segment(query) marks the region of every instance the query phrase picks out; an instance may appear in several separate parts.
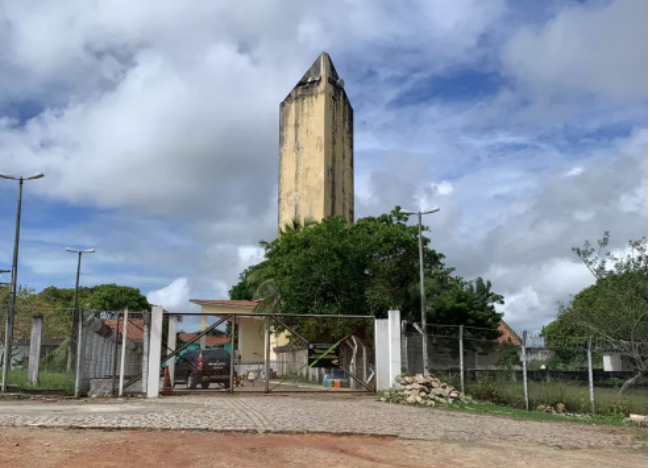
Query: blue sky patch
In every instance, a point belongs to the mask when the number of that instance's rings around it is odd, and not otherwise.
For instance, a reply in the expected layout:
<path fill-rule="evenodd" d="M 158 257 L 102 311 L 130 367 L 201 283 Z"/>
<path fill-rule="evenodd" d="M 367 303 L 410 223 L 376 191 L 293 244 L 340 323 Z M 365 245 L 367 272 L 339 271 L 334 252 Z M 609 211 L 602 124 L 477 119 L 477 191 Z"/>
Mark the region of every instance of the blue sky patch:
<path fill-rule="evenodd" d="M 497 93 L 504 84 L 504 78 L 499 73 L 467 69 L 459 71 L 446 75 L 434 75 L 416 82 L 412 88 L 405 92 L 389 103 L 387 107 L 393 109 L 409 106 L 416 106 L 426 104 L 435 101 L 446 102 L 473 101 L 483 99 Z"/>

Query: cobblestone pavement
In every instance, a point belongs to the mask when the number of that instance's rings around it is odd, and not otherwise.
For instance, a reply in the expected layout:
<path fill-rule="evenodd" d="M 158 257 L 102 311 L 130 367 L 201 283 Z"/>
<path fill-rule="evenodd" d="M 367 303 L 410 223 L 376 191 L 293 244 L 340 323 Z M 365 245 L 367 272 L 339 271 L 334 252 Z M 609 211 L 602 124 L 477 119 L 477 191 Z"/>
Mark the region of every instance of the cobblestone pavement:
<path fill-rule="evenodd" d="M 388 435 L 414 439 L 466 441 L 507 441 L 514 444 L 539 444 L 560 448 L 640 448 L 632 430 L 611 427 L 522 420 L 425 408 L 417 408 L 376 402 L 372 397 L 278 396 L 243 396 L 223 395 L 218 397 L 194 396 L 170 397 L 153 400 L 102 400 L 39 402 L 31 401 L 0 402 L 0 426 L 24 426 L 92 428 L 120 428 L 166 430 L 195 430 L 303 433 L 308 432 Z"/>

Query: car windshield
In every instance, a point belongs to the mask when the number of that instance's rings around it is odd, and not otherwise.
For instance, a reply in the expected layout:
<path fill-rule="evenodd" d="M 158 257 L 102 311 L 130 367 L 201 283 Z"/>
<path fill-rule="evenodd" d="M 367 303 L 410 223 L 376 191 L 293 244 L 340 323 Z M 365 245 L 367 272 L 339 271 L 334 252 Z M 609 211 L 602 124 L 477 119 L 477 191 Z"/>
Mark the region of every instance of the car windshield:
<path fill-rule="evenodd" d="M 225 351 L 220 349 L 218 350 L 207 350 L 203 352 L 203 357 L 206 358 L 214 358 L 225 357 L 229 354 Z"/>

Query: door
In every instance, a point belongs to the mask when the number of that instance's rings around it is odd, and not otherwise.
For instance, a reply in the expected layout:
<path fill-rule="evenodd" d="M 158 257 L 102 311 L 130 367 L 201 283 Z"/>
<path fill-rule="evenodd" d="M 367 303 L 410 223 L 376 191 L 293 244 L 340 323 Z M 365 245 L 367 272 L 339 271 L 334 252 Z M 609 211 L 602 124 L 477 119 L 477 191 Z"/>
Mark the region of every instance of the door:
<path fill-rule="evenodd" d="M 188 351 L 176 357 L 175 369 L 174 374 L 175 374 L 174 379 L 176 381 L 180 381 L 185 382 L 189 371 L 191 367 L 192 359 L 192 355 L 196 353 L 195 351 Z"/>

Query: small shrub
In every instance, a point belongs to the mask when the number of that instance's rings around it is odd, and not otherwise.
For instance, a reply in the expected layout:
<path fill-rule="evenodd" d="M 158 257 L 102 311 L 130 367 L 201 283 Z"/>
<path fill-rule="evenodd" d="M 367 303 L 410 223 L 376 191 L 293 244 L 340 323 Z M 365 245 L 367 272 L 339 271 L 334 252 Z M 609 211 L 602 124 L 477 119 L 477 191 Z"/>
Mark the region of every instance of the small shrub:
<path fill-rule="evenodd" d="M 607 413 L 610 415 L 617 416 L 621 415 L 625 416 L 629 414 L 630 410 L 629 411 L 630 405 L 628 399 L 621 399 L 613 401 L 608 405 L 607 409 Z"/>
<path fill-rule="evenodd" d="M 501 400 L 499 393 L 495 386 L 492 382 L 484 381 L 477 381 L 471 388 L 471 393 L 472 397 L 478 400 L 482 401 L 493 402 L 496 404 L 497 400 Z"/>

